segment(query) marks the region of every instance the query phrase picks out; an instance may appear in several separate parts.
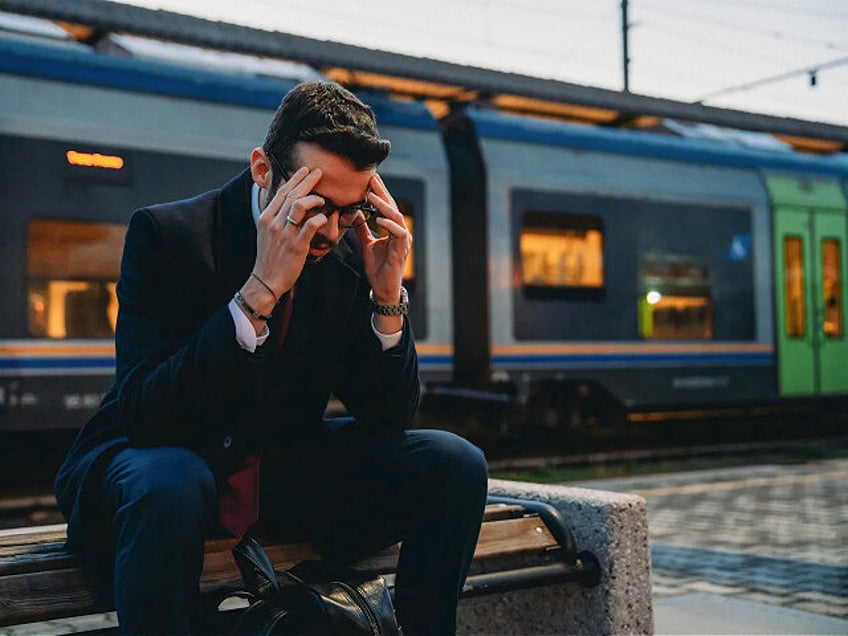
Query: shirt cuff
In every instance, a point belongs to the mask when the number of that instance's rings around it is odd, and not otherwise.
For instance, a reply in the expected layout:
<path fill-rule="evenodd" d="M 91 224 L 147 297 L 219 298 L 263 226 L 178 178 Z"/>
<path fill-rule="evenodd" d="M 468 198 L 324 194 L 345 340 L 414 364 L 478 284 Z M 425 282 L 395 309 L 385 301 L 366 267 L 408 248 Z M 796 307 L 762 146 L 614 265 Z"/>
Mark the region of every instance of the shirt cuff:
<path fill-rule="evenodd" d="M 402 330 L 396 332 L 391 334 L 383 334 L 376 329 L 374 322 L 374 317 L 372 313 L 371 320 L 371 324 L 372 330 L 381 343 L 382 350 L 385 351 L 398 345 L 402 336 Z M 232 300 L 230 304 L 234 304 Z"/>
<path fill-rule="evenodd" d="M 268 325 L 264 325 L 262 333 L 257 336 L 254 327 L 250 321 L 239 308 L 234 300 L 230 300 L 228 307 L 234 322 L 236 333 L 236 339 L 241 348 L 251 353 L 255 352 L 256 348 L 264 344 L 269 334 Z"/>

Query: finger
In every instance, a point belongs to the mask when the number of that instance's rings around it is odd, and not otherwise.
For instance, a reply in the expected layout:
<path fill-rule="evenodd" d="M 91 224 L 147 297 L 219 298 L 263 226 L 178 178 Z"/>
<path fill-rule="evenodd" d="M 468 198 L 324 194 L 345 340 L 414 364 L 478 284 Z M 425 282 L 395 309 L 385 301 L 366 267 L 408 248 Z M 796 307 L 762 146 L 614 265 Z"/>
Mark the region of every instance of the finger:
<path fill-rule="evenodd" d="M 360 242 L 360 245 L 365 246 L 369 245 L 377 240 L 373 235 L 367 223 L 363 223 L 355 227 L 356 233 Z"/>
<path fill-rule="evenodd" d="M 282 220 L 287 224 L 300 227 L 307 215 L 309 210 L 324 204 L 325 200 L 318 195 L 312 194 L 308 194 L 299 198 L 290 197 L 287 200 L 285 215 Z"/>
<path fill-rule="evenodd" d="M 326 224 L 328 220 L 324 213 L 319 213 L 305 220 L 298 229 L 297 242 L 307 251 L 311 242 L 318 230 Z"/>
<path fill-rule="evenodd" d="M 287 195 L 288 198 L 299 198 L 310 194 L 321 178 L 322 172 L 320 168 L 309 169 L 304 167 L 300 170 L 308 170 L 305 176 L 292 185 Z"/>
<path fill-rule="evenodd" d="M 411 235 L 402 220 L 398 223 L 390 219 L 383 217 L 378 217 L 376 220 L 376 224 L 383 228 L 393 237 L 406 239 L 408 236 L 411 240 Z"/>
<path fill-rule="evenodd" d="M 399 223 L 404 224 L 403 216 L 397 208 L 397 207 L 392 201 L 391 203 L 374 192 L 369 192 L 367 195 L 368 202 L 375 206 L 380 213 L 380 217 L 391 219 Z"/>
<path fill-rule="evenodd" d="M 281 208 L 288 194 L 300 181 L 306 177 L 308 173 L 308 169 L 304 167 L 298 170 L 286 181 L 281 182 L 279 186 L 264 210 L 263 209 L 262 214 L 266 213 L 271 216 L 276 215 Z"/>
<path fill-rule="evenodd" d="M 291 176 L 289 180 L 281 184 L 268 207 L 274 206 L 272 214 L 282 211 L 288 214 L 288 209 L 293 201 L 310 193 L 320 179 L 322 174 L 320 169 L 316 169 L 310 170 L 306 167 L 302 167 Z"/>
<path fill-rule="evenodd" d="M 372 177 L 371 182 L 372 187 L 380 197 L 387 201 L 396 208 L 398 207 L 395 200 L 390 193 L 387 187 L 379 174 L 375 173 Z"/>
<path fill-rule="evenodd" d="M 323 174 L 318 168 L 309 171 L 305 177 L 290 190 L 286 196 L 285 201 L 281 210 L 299 222 L 304 218 L 307 210 L 323 203 L 323 199 L 311 194 Z M 303 200 L 311 196 L 319 198 L 317 204 L 314 199 L 310 199 L 309 205 L 297 204 Z"/>

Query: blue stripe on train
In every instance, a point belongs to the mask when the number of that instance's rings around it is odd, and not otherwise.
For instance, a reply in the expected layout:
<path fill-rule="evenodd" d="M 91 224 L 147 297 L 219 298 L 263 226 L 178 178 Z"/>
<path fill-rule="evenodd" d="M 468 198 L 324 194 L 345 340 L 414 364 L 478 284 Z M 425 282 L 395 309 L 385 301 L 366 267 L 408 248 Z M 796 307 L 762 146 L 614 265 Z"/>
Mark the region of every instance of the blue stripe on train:
<path fill-rule="evenodd" d="M 0 358 L 0 369 L 13 369 L 17 370 L 34 369 L 59 369 L 64 368 L 75 369 L 86 368 L 101 369 L 110 368 L 114 369 L 115 365 L 115 361 L 114 357 L 93 358 L 91 357 L 82 358 L 62 357 L 41 357 L 37 358 L 21 357 L 13 357 L 11 358 Z"/>
<path fill-rule="evenodd" d="M 493 363 L 497 365 L 519 365 L 599 367 L 618 366 L 662 366 L 697 365 L 756 366 L 774 364 L 775 356 L 771 353 L 742 353 L 738 354 L 728 353 L 668 353 L 622 354 L 609 353 L 605 354 L 541 354 L 497 355 L 493 356 Z"/>

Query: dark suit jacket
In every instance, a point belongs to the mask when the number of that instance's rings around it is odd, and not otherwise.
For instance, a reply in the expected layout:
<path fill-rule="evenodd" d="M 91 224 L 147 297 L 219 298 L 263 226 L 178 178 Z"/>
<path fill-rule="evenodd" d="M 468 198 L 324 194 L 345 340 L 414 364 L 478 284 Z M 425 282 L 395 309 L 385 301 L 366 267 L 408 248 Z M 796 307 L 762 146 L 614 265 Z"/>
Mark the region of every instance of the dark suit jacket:
<path fill-rule="evenodd" d="M 253 354 L 242 349 L 236 341 L 234 323 L 226 304 L 248 277 L 256 255 L 256 230 L 251 211 L 251 177 L 247 170 L 221 188 L 184 201 L 159 205 L 135 211 L 127 233 L 118 287 L 119 311 L 116 335 L 117 378 L 98 411 L 82 429 L 56 478 L 57 499 L 72 526 L 100 488 L 85 488 L 93 469 L 123 447 L 177 445 L 193 449 L 204 456 L 219 480 L 233 470 L 247 451 L 268 445 L 291 449 L 319 444 L 327 432 L 322 417 L 331 392 L 342 400 L 361 428 L 386 431 L 406 428 L 412 419 L 419 397 L 417 358 L 409 325 L 405 325 L 400 344 L 384 353 L 370 326 L 369 290 L 355 233 L 349 231 L 336 249 L 318 264 L 306 266 L 295 288 L 294 310 L 283 348 L 273 345 L 274 334 Z"/>

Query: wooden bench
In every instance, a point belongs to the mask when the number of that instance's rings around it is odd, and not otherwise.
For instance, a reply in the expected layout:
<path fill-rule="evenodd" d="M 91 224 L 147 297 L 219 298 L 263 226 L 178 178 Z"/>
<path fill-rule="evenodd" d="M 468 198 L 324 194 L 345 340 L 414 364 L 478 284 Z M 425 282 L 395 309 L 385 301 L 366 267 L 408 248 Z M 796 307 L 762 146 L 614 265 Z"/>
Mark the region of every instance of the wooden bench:
<path fill-rule="evenodd" d="M 575 580 L 587 586 L 595 586 L 600 579 L 600 569 L 594 556 L 587 552 L 577 553 L 571 534 L 554 508 L 538 503 L 502 499 L 487 506 L 470 573 L 462 596 L 470 596 Z M 0 531 L 0 627 L 104 612 L 112 610 L 111 604 L 99 597 L 91 575 L 75 556 L 64 550 L 65 525 Z M 200 586 L 205 598 L 222 598 L 227 591 L 241 589 L 241 578 L 231 554 L 234 539 L 208 540 Z M 318 558 L 309 544 L 265 544 L 265 549 L 277 569 L 286 569 L 305 559 Z M 391 575 L 397 565 L 398 545 L 355 564 L 358 569 Z"/>

